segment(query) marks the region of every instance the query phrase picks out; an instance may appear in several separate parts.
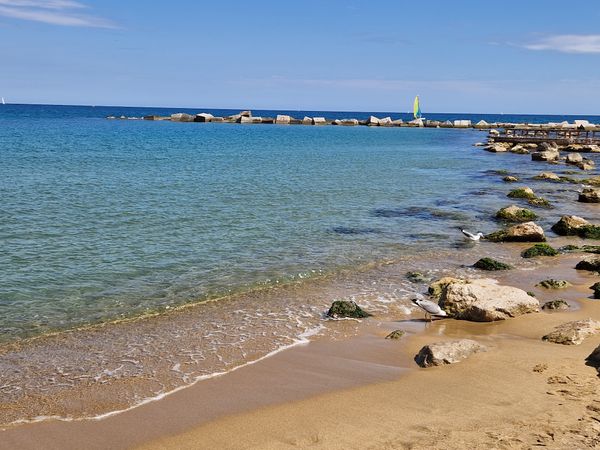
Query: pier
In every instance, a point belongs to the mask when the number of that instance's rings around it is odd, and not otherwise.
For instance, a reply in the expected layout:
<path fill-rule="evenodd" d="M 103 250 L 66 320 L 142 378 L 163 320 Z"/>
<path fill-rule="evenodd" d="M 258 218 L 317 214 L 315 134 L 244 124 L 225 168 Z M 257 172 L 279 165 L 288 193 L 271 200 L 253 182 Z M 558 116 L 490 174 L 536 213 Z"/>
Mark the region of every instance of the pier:
<path fill-rule="evenodd" d="M 504 128 L 498 133 L 491 133 L 490 138 L 495 142 L 505 142 L 515 144 L 531 143 L 550 142 L 555 142 L 557 145 L 564 146 L 575 144 L 588 145 L 596 145 L 600 144 L 600 128 L 596 127 L 586 127 L 592 129 L 587 129 L 583 126 L 574 128 L 543 126 L 519 125 L 513 128 Z"/>

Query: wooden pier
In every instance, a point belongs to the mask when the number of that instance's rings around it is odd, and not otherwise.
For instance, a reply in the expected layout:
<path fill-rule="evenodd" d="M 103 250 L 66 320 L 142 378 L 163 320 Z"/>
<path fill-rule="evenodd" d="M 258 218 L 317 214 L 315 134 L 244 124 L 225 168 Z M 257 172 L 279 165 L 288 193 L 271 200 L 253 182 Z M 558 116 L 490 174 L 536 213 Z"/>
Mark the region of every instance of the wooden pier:
<path fill-rule="evenodd" d="M 547 127 L 518 126 L 513 128 L 504 128 L 497 134 L 490 134 L 490 138 L 495 142 L 522 143 L 556 142 L 556 144 L 565 146 L 574 144 L 589 145 L 600 145 L 600 129 L 589 130 L 576 128 L 572 129 L 566 129 L 562 127 L 551 128 Z"/>

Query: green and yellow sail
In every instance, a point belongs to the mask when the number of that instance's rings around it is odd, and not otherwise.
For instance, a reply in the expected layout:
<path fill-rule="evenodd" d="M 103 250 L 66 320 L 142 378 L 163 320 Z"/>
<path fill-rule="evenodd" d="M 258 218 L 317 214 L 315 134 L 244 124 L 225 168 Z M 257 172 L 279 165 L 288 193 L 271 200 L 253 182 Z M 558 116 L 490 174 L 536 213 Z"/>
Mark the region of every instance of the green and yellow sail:
<path fill-rule="evenodd" d="M 419 96 L 417 95 L 414 100 L 413 111 L 414 119 L 420 119 L 421 117 L 421 112 L 419 100 Z"/>

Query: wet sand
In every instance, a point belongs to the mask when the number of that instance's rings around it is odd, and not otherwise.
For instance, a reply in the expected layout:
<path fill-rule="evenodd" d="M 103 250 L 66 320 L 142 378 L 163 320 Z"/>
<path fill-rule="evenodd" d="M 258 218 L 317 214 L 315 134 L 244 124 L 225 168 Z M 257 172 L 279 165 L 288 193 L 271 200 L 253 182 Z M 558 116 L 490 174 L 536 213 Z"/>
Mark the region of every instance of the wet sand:
<path fill-rule="evenodd" d="M 307 345 L 295 347 L 223 376 L 200 382 L 157 401 L 105 419 L 68 422 L 49 421 L 11 427 L 0 433 L 0 448 L 44 448 L 195 448 L 526 448 L 542 444 L 551 448 L 593 448 L 593 437 L 600 433 L 600 381 L 594 368 L 585 365 L 584 359 L 600 342 L 600 335 L 589 337 L 581 346 L 565 346 L 543 342 L 540 338 L 559 323 L 589 317 L 600 319 L 600 301 L 590 300 L 589 286 L 599 279 L 593 274 L 574 270 L 573 266 L 585 254 L 571 254 L 542 260 L 537 267 L 491 275 L 502 283 L 534 291 L 541 302 L 561 297 L 573 305 L 572 311 L 533 314 L 497 323 L 475 323 L 451 320 L 440 320 L 426 326 L 422 320 L 392 320 L 338 321 L 334 338 L 319 338 Z M 412 359 L 423 344 L 457 337 L 472 337 L 491 348 L 456 365 L 426 369 L 419 369 Z M 550 277 L 567 279 L 575 286 L 554 292 L 532 287 L 539 281 Z M 399 341 L 384 340 L 384 336 L 393 329 L 405 329 L 409 334 Z M 517 257 L 522 245 L 502 246 Z M 543 372 L 532 371 L 537 364 L 548 365 Z"/>

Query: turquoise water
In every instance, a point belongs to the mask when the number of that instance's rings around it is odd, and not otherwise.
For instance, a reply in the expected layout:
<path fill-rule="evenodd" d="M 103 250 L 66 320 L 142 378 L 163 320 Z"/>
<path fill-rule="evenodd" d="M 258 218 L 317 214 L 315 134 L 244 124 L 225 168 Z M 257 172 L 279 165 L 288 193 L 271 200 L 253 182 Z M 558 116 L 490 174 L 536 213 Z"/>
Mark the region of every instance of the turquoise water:
<path fill-rule="evenodd" d="M 101 117 L 120 110 L 14 106 L 0 114 L 0 274 L 0 341 L 122 317 L 266 284 L 271 284 L 431 248 L 456 246 L 457 226 L 490 231 L 495 228 L 489 212 L 507 204 L 502 195 L 495 195 L 502 183 L 486 171 L 502 168 L 500 160 L 471 146 L 486 135 L 473 130 L 312 127 L 297 126 L 177 123 L 138 121 L 108 121 Z M 530 164 L 529 158 L 505 155 L 514 173 Z"/>

